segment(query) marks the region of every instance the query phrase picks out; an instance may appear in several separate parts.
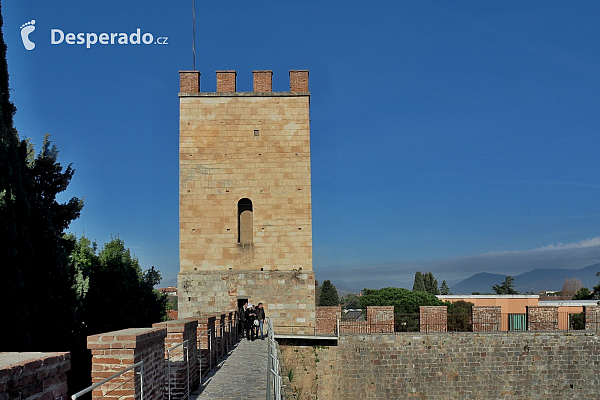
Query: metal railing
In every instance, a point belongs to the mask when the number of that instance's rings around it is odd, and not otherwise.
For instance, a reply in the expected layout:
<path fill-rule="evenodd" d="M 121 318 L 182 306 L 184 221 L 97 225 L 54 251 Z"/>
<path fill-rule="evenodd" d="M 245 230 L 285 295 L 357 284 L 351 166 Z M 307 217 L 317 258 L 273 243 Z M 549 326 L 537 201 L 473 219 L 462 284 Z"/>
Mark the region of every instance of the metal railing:
<path fill-rule="evenodd" d="M 279 360 L 278 356 L 276 343 L 274 337 L 274 333 L 272 321 L 267 317 L 266 323 L 268 342 L 267 390 L 266 396 L 267 400 L 281 400 L 282 386 L 282 380 Z"/>
<path fill-rule="evenodd" d="M 167 392 L 169 400 L 174 399 L 178 400 L 189 399 L 190 391 L 190 373 L 188 340 L 185 340 L 181 343 L 168 349 L 167 350 Z"/>
<path fill-rule="evenodd" d="M 116 385 L 105 391 L 103 391 L 101 396 L 93 396 L 96 398 L 102 398 L 119 399 L 125 396 L 131 396 L 132 392 L 135 399 L 143 400 L 144 396 L 143 389 L 143 361 L 141 361 L 87 388 L 72 395 L 70 399 L 75 400 L 109 382 L 114 381 Z M 132 377 L 121 379 L 117 381 L 117 378 L 131 370 L 134 370 Z M 139 375 L 139 382 L 136 383 L 135 377 Z M 139 366 L 139 371 L 135 371 Z"/>

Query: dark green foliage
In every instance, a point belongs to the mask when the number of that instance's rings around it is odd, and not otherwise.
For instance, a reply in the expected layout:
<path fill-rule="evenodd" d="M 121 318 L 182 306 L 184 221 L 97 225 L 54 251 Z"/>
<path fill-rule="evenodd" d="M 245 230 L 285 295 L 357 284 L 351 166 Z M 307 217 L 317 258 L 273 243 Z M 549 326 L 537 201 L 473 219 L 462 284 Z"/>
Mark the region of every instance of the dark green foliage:
<path fill-rule="evenodd" d="M 438 283 L 436 279 L 434 277 L 432 272 L 427 272 L 423 277 L 425 289 L 427 292 L 435 295 L 439 295 L 440 293 L 438 287 Z"/>
<path fill-rule="evenodd" d="M 319 292 L 319 299 L 318 306 L 335 306 L 339 305 L 339 298 L 337 290 L 333 284 L 331 284 L 330 280 L 325 280 L 321 286 Z"/>
<path fill-rule="evenodd" d="M 456 332 L 468 332 L 472 331 L 472 311 L 473 303 L 467 302 L 461 300 L 453 303 L 448 303 L 448 330 Z"/>
<path fill-rule="evenodd" d="M 504 282 L 500 285 L 493 285 L 492 288 L 496 294 L 519 294 L 519 292 L 515 290 L 514 291 L 514 287 L 513 283 L 515 279 L 510 276 L 507 276 Z"/>
<path fill-rule="evenodd" d="M 424 282 L 423 275 L 420 271 L 416 271 L 412 291 L 419 292 L 417 291 L 422 291 L 422 292 L 426 291 Z"/>
<path fill-rule="evenodd" d="M 134 327 L 147 327 L 164 319 L 166 314 L 167 297 L 152 288 L 160 282 L 161 278 L 159 272 L 152 267 L 148 270 L 142 271 L 137 258 L 131 255 L 130 250 L 125 247 L 124 241 L 117 237 L 103 246 L 97 254 L 97 246 L 84 236 L 78 240 L 72 255 L 72 260 L 83 270 L 83 275 L 89 278 L 89 288 L 84 302 L 86 312 L 84 322 L 87 328 L 88 335 Z"/>
<path fill-rule="evenodd" d="M 403 314 L 408 313 L 419 313 L 419 306 L 438 306 L 447 304 L 438 299 L 435 295 L 422 291 L 418 291 L 414 292 L 406 289 L 389 287 L 380 289 L 364 289 L 363 294 L 360 298 L 360 306 L 364 309 L 368 306 L 394 306 L 394 312 Z"/>
<path fill-rule="evenodd" d="M 582 313 L 577 313 L 575 314 L 570 314 L 570 319 L 569 323 L 570 323 L 569 329 L 574 330 L 585 330 L 585 321 L 584 314 Z"/>
<path fill-rule="evenodd" d="M 440 293 L 443 295 L 448 295 L 449 293 L 449 288 L 445 280 L 443 280 L 440 289 Z"/>
<path fill-rule="evenodd" d="M 348 294 L 348 295 L 342 298 L 342 305 L 344 309 L 356 309 L 360 308 L 360 299 L 357 295 L 353 294 Z"/>
<path fill-rule="evenodd" d="M 585 300 L 592 299 L 592 292 L 586 287 L 581 287 L 577 292 L 572 298 L 574 300 Z"/>
<path fill-rule="evenodd" d="M 424 274 L 418 270 L 415 275 L 412 291 L 416 292 L 421 291 L 436 295 L 440 294 L 437 281 L 434 277 L 433 272 L 428 272 Z"/>
<path fill-rule="evenodd" d="M 590 291 L 587 287 L 583 287 L 578 290 L 576 294 L 572 297 L 572 299 L 577 300 L 589 300 L 600 299 L 600 282 L 599 284 L 593 287 L 593 291 Z M 596 275 L 596 276 L 600 276 L 600 272 L 599 271 Z"/>

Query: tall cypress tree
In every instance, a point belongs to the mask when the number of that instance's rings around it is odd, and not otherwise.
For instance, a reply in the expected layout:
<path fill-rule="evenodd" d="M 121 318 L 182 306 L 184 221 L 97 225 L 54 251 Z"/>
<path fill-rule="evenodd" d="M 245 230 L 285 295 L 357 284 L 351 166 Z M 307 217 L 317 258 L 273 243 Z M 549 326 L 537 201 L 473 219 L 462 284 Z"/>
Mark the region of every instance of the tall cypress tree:
<path fill-rule="evenodd" d="M 423 276 L 421 272 L 417 271 L 415 274 L 415 276 L 412 291 L 426 291 L 425 288 Z"/>
<path fill-rule="evenodd" d="M 330 280 L 325 280 L 322 285 L 320 291 L 319 301 L 318 306 L 335 306 L 339 305 L 339 298 L 337 290 L 333 284 L 331 284 Z"/>
<path fill-rule="evenodd" d="M 4 307 L 3 319 L 10 322 L 10 329 L 0 329 L 0 349 L 28 349 L 32 342 L 31 337 L 27 328 L 30 320 L 28 310 L 23 300 L 27 295 L 24 281 L 30 272 L 33 250 L 31 245 L 29 224 L 31 217 L 27 191 L 27 167 L 25 163 L 26 147 L 21 143 L 13 126 L 13 118 L 16 108 L 10 100 L 8 68 L 6 58 L 6 47 L 2 31 L 3 22 L 0 3 L 0 258 L 1 262 L 0 273 L 0 300 Z"/>

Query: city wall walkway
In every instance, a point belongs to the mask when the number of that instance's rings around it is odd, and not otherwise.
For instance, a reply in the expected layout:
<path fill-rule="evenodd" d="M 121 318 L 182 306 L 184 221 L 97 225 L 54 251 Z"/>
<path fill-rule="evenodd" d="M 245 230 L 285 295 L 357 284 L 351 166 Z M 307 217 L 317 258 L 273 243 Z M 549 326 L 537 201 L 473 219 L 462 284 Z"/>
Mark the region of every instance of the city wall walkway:
<path fill-rule="evenodd" d="M 255 400 L 266 400 L 267 381 L 268 340 L 265 336 L 265 340 L 250 341 L 243 339 L 233 348 L 227 357 L 220 362 L 218 366 L 210 372 L 201 385 L 199 391 L 190 396 L 190 400 L 203 400 L 207 399 L 218 400 L 242 399 Z"/>

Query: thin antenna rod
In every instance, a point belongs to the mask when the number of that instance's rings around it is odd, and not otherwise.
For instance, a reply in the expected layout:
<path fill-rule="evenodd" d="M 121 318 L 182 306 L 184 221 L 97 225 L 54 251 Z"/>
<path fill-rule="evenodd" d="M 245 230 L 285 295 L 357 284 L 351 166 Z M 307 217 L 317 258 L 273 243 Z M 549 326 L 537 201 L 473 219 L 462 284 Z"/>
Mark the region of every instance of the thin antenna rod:
<path fill-rule="evenodd" d="M 193 71 L 195 71 L 196 70 L 195 65 L 195 61 L 196 57 L 195 52 L 195 40 L 196 36 L 195 31 L 195 0 L 192 0 L 193 4 L 193 45 L 192 49 L 193 53 Z"/>

